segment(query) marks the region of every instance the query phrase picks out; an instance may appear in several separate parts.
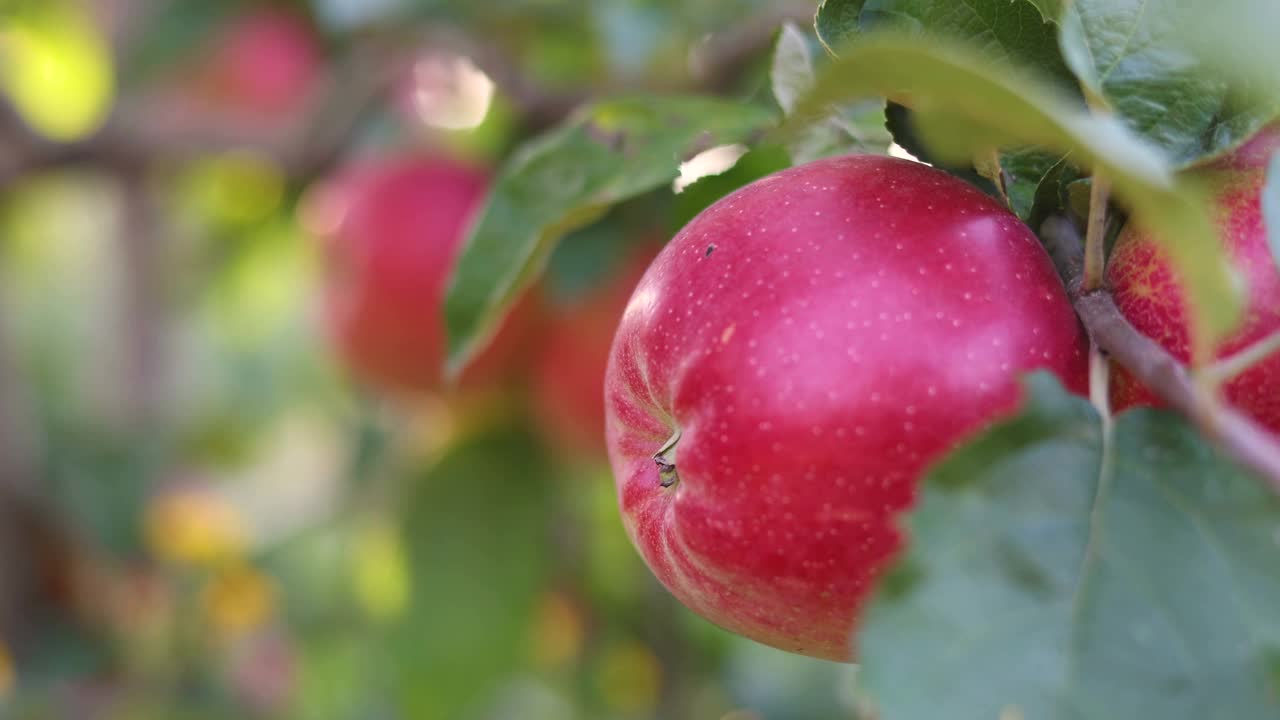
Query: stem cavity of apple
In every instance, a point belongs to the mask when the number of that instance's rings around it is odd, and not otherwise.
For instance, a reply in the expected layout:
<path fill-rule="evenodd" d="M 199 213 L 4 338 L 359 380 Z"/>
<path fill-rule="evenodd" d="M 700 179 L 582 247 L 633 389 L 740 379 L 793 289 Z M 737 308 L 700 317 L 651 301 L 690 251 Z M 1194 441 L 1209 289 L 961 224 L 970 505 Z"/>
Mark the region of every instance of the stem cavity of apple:
<path fill-rule="evenodd" d="M 652 457 L 658 468 L 661 488 L 669 488 L 675 486 L 679 481 L 675 460 L 676 447 L 682 435 L 681 430 L 677 428 L 674 433 Z"/>

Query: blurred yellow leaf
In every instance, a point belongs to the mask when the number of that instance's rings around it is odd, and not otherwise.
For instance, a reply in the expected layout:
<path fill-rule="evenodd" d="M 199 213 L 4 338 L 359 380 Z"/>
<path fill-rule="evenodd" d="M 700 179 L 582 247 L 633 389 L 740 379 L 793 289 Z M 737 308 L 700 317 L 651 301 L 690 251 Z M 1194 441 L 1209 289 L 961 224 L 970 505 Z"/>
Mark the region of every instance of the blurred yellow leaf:
<path fill-rule="evenodd" d="M 611 708 L 624 713 L 646 714 L 656 707 L 662 682 L 662 669 L 657 658 L 649 648 L 639 643 L 629 643 L 612 648 L 604 657 L 598 668 L 597 681 L 602 697 Z"/>
<path fill-rule="evenodd" d="M 183 489 L 164 493 L 156 497 L 147 508 L 145 520 L 146 537 L 150 548 L 156 556 L 170 562 L 192 565 L 212 565 L 238 556 L 246 545 L 246 532 L 237 510 L 222 498 L 211 491 L 203 489 Z"/>
<path fill-rule="evenodd" d="M 584 628 L 580 610 L 563 593 L 551 592 L 544 597 L 535 617 L 532 648 L 535 663 L 541 668 L 553 668 L 565 665 L 575 659 L 581 650 L 584 638 Z"/>
<path fill-rule="evenodd" d="M 365 527 L 356 537 L 353 559 L 353 577 L 355 594 L 363 609 L 371 616 L 378 619 L 391 619 L 401 614 L 407 605 L 409 597 L 409 572 L 404 547 L 399 534 L 392 525 L 380 523 Z"/>
<path fill-rule="evenodd" d="M 221 340 L 229 342 L 232 346 L 260 350 L 269 340 L 293 329 L 304 316 L 314 288 L 316 259 L 313 247 L 302 238 L 295 224 L 284 217 L 245 230 L 248 244 L 220 276 L 209 297 L 210 319 Z"/>
<path fill-rule="evenodd" d="M 15 678 L 14 665 L 10 654 L 6 645 L 0 640 L 0 700 L 7 698 L 12 692 L 15 685 Z"/>
<path fill-rule="evenodd" d="M 201 211 L 220 221 L 235 225 L 247 225 L 263 221 L 280 206 L 284 191 L 284 178 L 281 168 L 266 157 L 252 152 L 238 151 L 213 156 L 195 161 L 186 169 L 183 184 L 193 204 Z"/>
<path fill-rule="evenodd" d="M 43 3 L 25 3 L 0 26 L 0 85 L 29 124 L 38 131 L 55 140 L 72 141 L 90 134 L 102 124 L 112 104 L 114 93 L 114 74 L 110 48 L 91 18 L 80 7 L 51 0 Z"/>
<path fill-rule="evenodd" d="M 261 627 L 273 615 L 276 605 L 276 587 L 273 580 L 256 569 L 245 565 L 235 565 L 222 570 L 214 576 L 204 590 L 202 598 L 207 618 L 212 626 L 223 637 L 234 638 Z"/>

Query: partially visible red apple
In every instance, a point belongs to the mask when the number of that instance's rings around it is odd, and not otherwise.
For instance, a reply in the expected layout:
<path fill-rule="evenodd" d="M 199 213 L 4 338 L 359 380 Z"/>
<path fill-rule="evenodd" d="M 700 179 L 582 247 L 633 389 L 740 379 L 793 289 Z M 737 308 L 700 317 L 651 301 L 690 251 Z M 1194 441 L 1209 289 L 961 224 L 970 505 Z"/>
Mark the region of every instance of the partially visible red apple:
<path fill-rule="evenodd" d="M 255 11 L 235 18 L 213 38 L 211 52 L 202 62 L 197 82 L 213 103 L 267 116 L 300 111 L 314 89 L 323 69 L 324 53 L 311 27 L 303 18 L 280 8 L 269 8 Z"/>
<path fill-rule="evenodd" d="M 550 317 L 541 339 L 541 347 L 534 370 L 534 409 L 546 433 L 569 452 L 597 455 L 604 455 L 605 400 L 602 391 L 613 336 L 632 292 L 656 252 L 646 249 L 625 264 L 621 272 L 566 309 Z"/>
<path fill-rule="evenodd" d="M 1236 151 L 1198 171 L 1214 186 L 1219 235 L 1231 262 L 1248 287 L 1243 324 L 1218 348 L 1217 357 L 1226 357 L 1280 330 L 1280 272 L 1269 247 L 1261 209 L 1261 194 L 1270 157 L 1280 145 L 1280 125 L 1268 127 Z M 1190 325 L 1185 296 L 1178 274 L 1156 241 L 1132 223 L 1122 230 L 1108 265 L 1106 276 L 1120 310 L 1137 329 L 1155 340 L 1181 361 L 1190 362 Z M 1274 432 L 1280 433 L 1280 354 L 1267 359 L 1227 382 L 1222 389 L 1227 400 Z M 1136 405 L 1159 405 L 1159 399 L 1121 366 L 1116 365 L 1111 399 L 1117 412 Z"/>
<path fill-rule="evenodd" d="M 309 211 L 323 218 L 327 277 L 325 286 L 329 326 L 341 354 L 353 372 L 364 381 L 384 389 L 415 393 L 441 390 L 446 338 L 442 309 L 449 278 L 467 232 L 486 191 L 488 179 L 483 170 L 439 157 L 411 157 L 367 162 L 346 169 L 317 190 Z M 534 311 L 531 299 L 518 304 L 494 340 L 462 376 L 464 385 L 494 382 L 513 368 Z"/>
<path fill-rule="evenodd" d="M 682 229 L 651 265 L 630 301 L 614 341 L 606 382 L 608 445 L 627 531 L 655 574 L 685 605 L 719 625 L 778 648 L 832 660 L 850 661 L 856 618 L 882 572 L 904 544 L 898 516 L 913 505 L 918 481 L 930 463 L 1020 405 L 1019 376 L 1037 368 L 1053 371 L 1074 391 L 1086 391 L 1086 340 L 1053 265 L 1033 234 L 1006 209 L 968 184 L 922 164 L 874 155 L 823 159 L 768 176 L 716 202 Z"/>

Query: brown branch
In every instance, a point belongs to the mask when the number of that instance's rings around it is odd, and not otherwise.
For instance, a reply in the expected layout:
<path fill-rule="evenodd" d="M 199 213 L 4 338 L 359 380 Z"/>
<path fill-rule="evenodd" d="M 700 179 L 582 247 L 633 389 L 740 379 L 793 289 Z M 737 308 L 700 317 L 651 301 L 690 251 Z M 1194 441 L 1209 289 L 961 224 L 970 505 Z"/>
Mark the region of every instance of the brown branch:
<path fill-rule="evenodd" d="M 103 127 L 85 139 L 64 143 L 50 142 L 26 124 L 6 99 L 0 96 L 0 190 L 27 173 L 69 166 L 92 165 L 130 171 L 164 160 L 182 159 L 230 151 L 250 151 L 272 158 L 289 177 L 305 179 L 324 171 L 340 158 L 355 132 L 378 105 L 405 64 L 403 54 L 374 48 L 353 52 L 338 64 L 294 124 L 266 131 L 245 122 L 232 122 L 212 111 L 177 117 L 157 98 L 144 95 L 123 97 Z"/>
<path fill-rule="evenodd" d="M 1280 494 L 1280 444 L 1273 435 L 1242 413 L 1221 402 L 1194 380 L 1187 368 L 1158 344 L 1133 327 L 1118 309 L 1109 291 L 1105 288 L 1089 292 L 1083 291 L 1083 253 L 1080 234 L 1074 225 L 1062 218 L 1053 218 L 1045 223 L 1042 232 L 1064 276 L 1076 310 L 1095 343 L 1161 398 L 1168 406 L 1184 415 L 1225 452 L 1245 467 L 1257 473 L 1275 493 Z"/>
<path fill-rule="evenodd" d="M 18 648 L 33 635 L 30 619 L 33 612 L 44 610 L 65 585 L 62 580 L 72 544 L 70 533 L 58 523 L 55 513 L 42 493 L 39 461 L 40 451 L 32 407 L 13 343 L 4 293 L 0 291 L 0 639 Z M 4 271 L 0 261 L 0 276 Z"/>
<path fill-rule="evenodd" d="M 436 22 L 427 26 L 381 28 L 356 38 L 353 49 L 336 63 L 326 84 L 297 123 L 274 132 L 228 122 L 213 111 L 177 117 L 152 98 L 135 95 L 119 99 L 116 110 L 100 130 L 89 137 L 71 143 L 52 143 L 26 125 L 4 98 L 0 95 L 0 191 L 28 173 L 69 166 L 140 167 L 162 160 L 182 159 L 226 151 L 247 150 L 272 158 L 289 177 L 306 180 L 337 163 L 353 136 L 425 48 L 468 56 L 511 98 L 530 129 L 539 130 L 554 124 L 591 97 L 583 92 L 548 88 L 530 77 L 519 61 L 494 44 L 471 36 L 464 29 Z M 811 0 L 792 0 L 769 8 L 711 36 L 690 54 L 694 90 L 723 91 L 770 45 L 781 22 L 788 20 L 810 23 L 815 9 Z"/>
<path fill-rule="evenodd" d="M 122 220 L 118 233 L 120 286 L 119 306 L 124 372 L 122 383 L 124 418 L 132 430 L 150 428 L 160 419 L 169 367 L 165 335 L 167 305 L 161 281 L 163 274 L 163 234 L 159 229 L 160 214 L 148 184 L 148 176 L 143 168 L 132 168 L 120 173 Z"/>

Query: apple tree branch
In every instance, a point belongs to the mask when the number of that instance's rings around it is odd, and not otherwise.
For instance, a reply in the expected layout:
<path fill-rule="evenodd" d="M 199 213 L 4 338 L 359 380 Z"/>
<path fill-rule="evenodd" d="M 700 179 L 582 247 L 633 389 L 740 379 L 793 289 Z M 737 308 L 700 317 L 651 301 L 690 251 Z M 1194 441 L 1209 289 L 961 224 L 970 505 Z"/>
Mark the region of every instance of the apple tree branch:
<path fill-rule="evenodd" d="M 1069 220 L 1058 217 L 1047 221 L 1042 228 L 1042 234 L 1066 282 L 1073 305 L 1094 342 L 1172 408 L 1186 417 L 1231 457 L 1260 476 L 1273 492 L 1280 494 L 1280 442 L 1264 428 L 1224 402 L 1203 384 L 1197 383 L 1188 369 L 1159 345 L 1132 326 L 1120 311 L 1108 289 L 1086 290 L 1084 284 L 1084 252 L 1079 231 Z"/>

